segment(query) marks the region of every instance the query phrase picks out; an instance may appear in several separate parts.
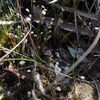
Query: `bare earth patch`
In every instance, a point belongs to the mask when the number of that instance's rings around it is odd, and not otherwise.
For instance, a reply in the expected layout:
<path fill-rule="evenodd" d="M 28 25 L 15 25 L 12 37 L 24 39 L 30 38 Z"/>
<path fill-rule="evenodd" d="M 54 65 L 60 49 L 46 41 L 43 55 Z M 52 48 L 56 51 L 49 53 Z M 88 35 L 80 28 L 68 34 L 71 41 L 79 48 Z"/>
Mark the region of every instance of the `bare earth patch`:
<path fill-rule="evenodd" d="M 75 92 L 77 99 L 78 100 L 97 100 L 97 96 L 95 92 L 94 93 L 94 88 L 90 85 L 86 83 L 76 83 L 75 86 Z M 72 99 L 73 97 L 71 93 L 69 93 L 68 97 L 69 95 L 68 99 L 69 98 L 68 100 L 74 100 Z"/>

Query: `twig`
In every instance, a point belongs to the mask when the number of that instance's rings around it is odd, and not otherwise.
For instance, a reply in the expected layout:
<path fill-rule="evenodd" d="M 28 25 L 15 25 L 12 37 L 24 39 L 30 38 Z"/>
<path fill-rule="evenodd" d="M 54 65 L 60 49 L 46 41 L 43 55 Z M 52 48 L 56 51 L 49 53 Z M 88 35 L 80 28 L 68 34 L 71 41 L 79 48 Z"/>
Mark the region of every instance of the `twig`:
<path fill-rule="evenodd" d="M 31 24 L 29 22 L 30 26 L 29 30 L 21 41 L 14 47 L 7 53 L 3 56 L 0 58 L 0 62 L 2 62 L 5 57 L 6 57 L 12 52 L 23 42 L 30 32 L 31 30 Z"/>
<path fill-rule="evenodd" d="M 84 54 L 70 67 L 69 68 L 68 70 L 64 72 L 65 75 L 69 74 L 72 70 L 76 68 L 82 61 L 92 50 L 95 46 L 99 40 L 100 38 L 100 29 L 99 27 L 99 31 L 94 41 Z M 59 77 L 59 81 L 63 80 L 63 79 L 66 77 L 63 76 Z"/>
<path fill-rule="evenodd" d="M 38 99 L 34 90 L 33 88 L 32 90 L 32 94 L 33 100 L 38 100 Z"/>
<path fill-rule="evenodd" d="M 99 40 L 100 38 L 100 28 L 99 28 L 99 32 L 97 34 L 96 38 L 95 38 L 94 42 L 91 45 L 86 51 L 67 71 L 64 72 L 64 74 L 60 74 L 61 76 L 59 76 L 58 80 L 57 80 L 59 82 L 59 81 L 62 81 L 66 77 L 67 74 L 69 74 L 72 70 L 75 69 L 82 61 L 92 50 L 95 46 Z M 47 92 L 49 88 L 51 88 L 55 84 L 55 82 L 53 82 L 50 84 L 50 87 L 48 87 L 46 88 Z M 64 74 L 66 74 L 64 75 Z"/>

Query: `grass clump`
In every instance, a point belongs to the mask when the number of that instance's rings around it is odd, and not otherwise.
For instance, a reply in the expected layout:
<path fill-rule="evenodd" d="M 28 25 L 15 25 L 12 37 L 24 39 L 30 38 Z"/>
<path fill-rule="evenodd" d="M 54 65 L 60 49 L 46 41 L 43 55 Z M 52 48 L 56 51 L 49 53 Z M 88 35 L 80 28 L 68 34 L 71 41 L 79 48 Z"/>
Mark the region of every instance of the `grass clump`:
<path fill-rule="evenodd" d="M 0 19 L 1 17 L 0 24 L 0 79 L 1 83 L 0 83 L 3 87 L 4 93 L 0 93 L 6 97 L 1 100 L 34 100 L 40 99 L 43 100 L 82 100 L 76 94 L 75 90 L 71 90 L 72 93 L 71 98 L 65 96 L 70 92 L 68 88 L 73 86 L 70 84 L 74 84 L 75 89 L 75 82 L 81 82 L 80 76 L 84 76 L 88 77 L 85 82 L 91 78 L 85 73 L 88 72 L 92 76 L 90 69 L 88 69 L 90 64 L 96 58 L 92 58 L 93 54 L 97 53 L 97 51 L 92 52 L 86 57 L 84 61 L 82 60 L 80 64 L 77 68 L 71 69 L 69 76 L 64 73 L 69 72 L 71 66 L 77 59 L 83 55 L 86 50 L 90 47 L 95 37 L 94 33 L 95 35 L 97 32 L 94 27 L 99 25 L 99 23 L 94 23 L 98 20 L 94 16 L 95 10 L 96 12 L 95 6 L 96 4 L 92 1 L 91 1 L 93 5 L 89 5 L 88 1 L 71 0 L 65 1 L 67 0 L 57 1 L 59 0 L 54 0 L 51 2 L 44 0 L 43 1 L 21 0 L 11 1 L 13 0 L 7 0 L 4 2 L 1 0 L 0 3 L 0 12 L 1 10 Z M 87 66 L 86 63 L 90 63 Z"/>

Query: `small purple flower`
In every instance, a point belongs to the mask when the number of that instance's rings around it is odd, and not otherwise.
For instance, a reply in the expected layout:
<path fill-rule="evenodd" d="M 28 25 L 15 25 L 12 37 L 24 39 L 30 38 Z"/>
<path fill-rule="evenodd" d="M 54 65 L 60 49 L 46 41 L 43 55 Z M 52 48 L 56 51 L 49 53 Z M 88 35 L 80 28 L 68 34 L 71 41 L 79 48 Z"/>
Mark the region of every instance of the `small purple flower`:
<path fill-rule="evenodd" d="M 49 50 L 45 50 L 47 51 L 43 54 L 50 56 L 51 55 L 51 51 Z"/>

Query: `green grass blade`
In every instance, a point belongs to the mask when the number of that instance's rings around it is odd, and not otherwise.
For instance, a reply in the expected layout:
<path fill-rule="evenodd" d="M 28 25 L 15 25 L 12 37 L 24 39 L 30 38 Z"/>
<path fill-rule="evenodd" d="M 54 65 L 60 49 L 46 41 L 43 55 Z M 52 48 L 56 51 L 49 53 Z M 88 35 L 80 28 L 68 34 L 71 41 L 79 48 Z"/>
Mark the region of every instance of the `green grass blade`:
<path fill-rule="evenodd" d="M 0 13 L 2 10 L 3 0 L 0 0 Z"/>

